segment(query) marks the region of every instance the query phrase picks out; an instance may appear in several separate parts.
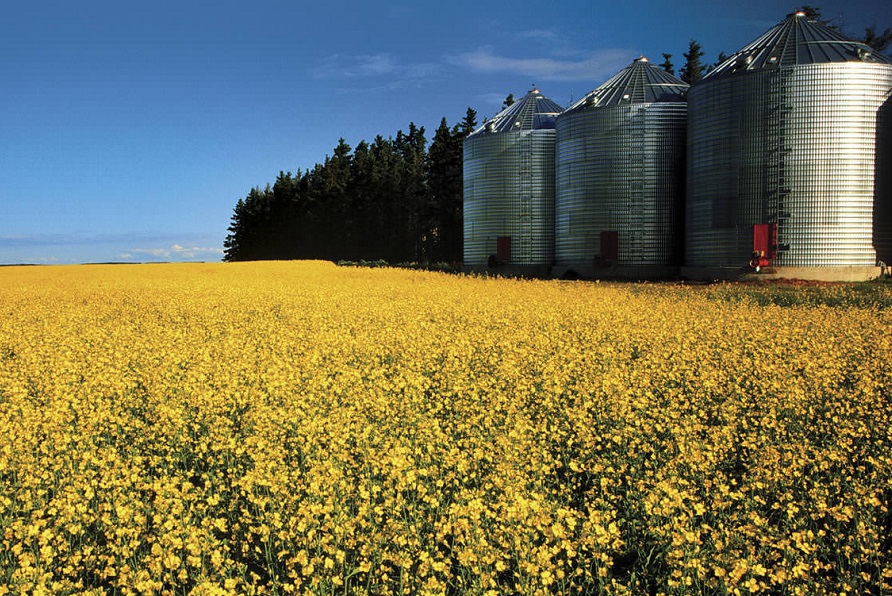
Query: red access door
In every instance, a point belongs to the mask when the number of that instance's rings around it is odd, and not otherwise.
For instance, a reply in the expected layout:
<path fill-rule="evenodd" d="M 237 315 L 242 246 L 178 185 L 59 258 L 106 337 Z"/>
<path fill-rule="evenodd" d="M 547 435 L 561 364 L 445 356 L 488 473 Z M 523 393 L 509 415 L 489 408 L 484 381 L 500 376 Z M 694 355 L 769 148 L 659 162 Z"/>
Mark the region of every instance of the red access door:
<path fill-rule="evenodd" d="M 511 260 L 511 236 L 503 236 L 501 237 L 497 237 L 497 243 L 496 258 L 500 261 L 506 262 Z"/>
<path fill-rule="evenodd" d="M 600 234 L 600 253 L 602 261 L 616 261 L 618 258 L 618 231 L 602 231 Z"/>
<path fill-rule="evenodd" d="M 755 224 L 753 230 L 753 252 L 772 261 L 776 257 L 777 251 L 777 223 L 769 224 Z"/>

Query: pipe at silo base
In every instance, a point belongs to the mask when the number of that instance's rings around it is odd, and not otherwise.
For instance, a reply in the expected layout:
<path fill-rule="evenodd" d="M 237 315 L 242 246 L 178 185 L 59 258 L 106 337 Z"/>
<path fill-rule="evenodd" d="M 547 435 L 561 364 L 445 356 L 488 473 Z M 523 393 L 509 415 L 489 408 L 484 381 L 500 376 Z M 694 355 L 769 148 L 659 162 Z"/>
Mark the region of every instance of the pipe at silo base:
<path fill-rule="evenodd" d="M 769 267 L 758 273 L 754 272 L 750 267 L 733 268 L 729 267 L 681 267 L 681 277 L 696 280 L 748 281 L 769 280 L 796 280 L 838 282 L 849 282 L 866 281 L 877 278 L 881 275 L 882 271 L 880 267 L 805 267 L 801 268 L 789 267 Z"/>

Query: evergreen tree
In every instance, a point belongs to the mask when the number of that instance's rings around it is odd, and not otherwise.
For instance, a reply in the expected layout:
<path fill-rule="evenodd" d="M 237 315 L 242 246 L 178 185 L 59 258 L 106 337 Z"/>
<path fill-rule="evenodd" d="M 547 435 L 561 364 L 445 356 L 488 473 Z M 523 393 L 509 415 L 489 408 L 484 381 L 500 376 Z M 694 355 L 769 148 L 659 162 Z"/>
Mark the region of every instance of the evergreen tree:
<path fill-rule="evenodd" d="M 704 54 L 699 43 L 692 39 L 690 39 L 689 48 L 683 55 L 686 60 L 685 64 L 682 68 L 680 74 L 681 79 L 690 85 L 702 78 L 703 72 L 703 68 L 700 60 Z"/>
<path fill-rule="evenodd" d="M 449 127 L 444 117 L 434 135 L 428 154 L 428 170 L 427 177 L 430 194 L 429 213 L 425 235 L 426 247 L 425 253 L 432 261 L 457 261 L 462 258 L 463 165 L 462 160 L 463 139 L 468 135 L 464 131 L 469 123 L 467 116 L 462 126 Z"/>
<path fill-rule="evenodd" d="M 398 211 L 393 205 L 397 200 L 401 181 L 398 176 L 398 161 L 392 138 L 385 139 L 379 134 L 370 148 L 371 162 L 369 185 L 370 191 L 370 226 L 367 230 L 367 248 L 366 259 L 391 259 L 390 248 L 392 229 L 396 225 L 394 213 Z"/>
<path fill-rule="evenodd" d="M 281 171 L 272 189 L 272 200 L 270 219 L 265 232 L 273 238 L 276 246 L 275 252 L 263 258 L 277 259 L 318 258 L 314 251 L 319 224 L 321 204 L 310 190 L 310 181 L 314 175 L 318 175 L 317 169 L 302 173 L 298 171 L 296 175 Z"/>
<path fill-rule="evenodd" d="M 354 149 L 350 175 L 352 183 L 350 194 L 350 219 L 351 233 L 348 241 L 343 247 L 343 252 L 340 258 L 355 261 L 368 257 L 371 253 L 372 240 L 371 229 L 373 225 L 375 190 L 372 183 L 374 160 L 370 145 L 365 141 L 361 141 Z"/>
<path fill-rule="evenodd" d="M 461 125 L 461 133 L 465 136 L 470 135 L 477 128 L 477 112 L 470 107 L 468 107 L 464 118 Z"/>
<path fill-rule="evenodd" d="M 674 68 L 674 64 L 671 62 L 672 54 L 666 53 L 665 52 L 661 54 L 664 58 L 664 62 L 659 65 L 662 68 L 668 73 L 674 76 L 675 74 Z"/>
<path fill-rule="evenodd" d="M 228 233 L 223 243 L 224 249 L 223 261 L 236 261 L 241 260 L 242 246 L 241 246 L 247 230 L 247 224 L 245 216 L 246 208 L 244 199 L 240 198 L 234 208 L 230 226 L 227 229 Z"/>
<path fill-rule="evenodd" d="M 423 221 L 426 217 L 425 208 L 426 199 L 425 162 L 425 153 L 426 141 L 423 127 L 418 127 L 410 121 L 408 134 L 398 131 L 394 145 L 399 161 L 398 175 L 400 182 L 399 191 L 392 215 L 397 226 L 391 231 L 390 256 L 389 260 L 397 262 L 402 261 L 418 261 L 425 258 L 422 248 Z"/>
<path fill-rule="evenodd" d="M 272 197 L 272 191 L 268 184 L 265 190 L 254 187 L 244 199 L 240 199 L 235 207 L 231 224 L 228 229 L 229 233 L 224 242 L 224 260 L 230 261 L 266 259 L 272 253 L 269 238 L 265 233 L 269 226 Z"/>
<path fill-rule="evenodd" d="M 706 69 L 706 73 L 710 72 L 716 68 L 728 59 L 728 57 L 723 51 L 718 54 L 715 64 L 709 65 Z"/>
<path fill-rule="evenodd" d="M 350 191 L 352 186 L 351 173 L 351 148 L 341 137 L 331 157 L 326 157 L 315 189 L 322 203 L 318 242 L 320 257 L 335 260 L 340 258 L 342 245 L 350 245 L 352 234 L 351 227 L 355 224 L 352 220 Z"/>
<path fill-rule="evenodd" d="M 892 42 L 892 29 L 886 28 L 883 32 L 878 34 L 875 25 L 865 28 L 865 35 L 859 40 L 871 47 L 873 49 L 878 52 L 884 52 Z"/>
<path fill-rule="evenodd" d="M 398 130 L 395 140 L 378 135 L 372 143 L 360 142 L 354 152 L 342 138 L 331 155 L 310 169 L 296 174 L 280 172 L 274 184 L 263 189 L 255 188 L 236 203 L 224 245 L 224 261 L 291 258 L 340 260 L 383 259 L 392 262 L 428 260 L 457 260 L 461 258 L 462 141 L 476 126 L 476 112 L 469 108 L 462 123 L 450 128 L 444 118 L 428 151 L 423 128 L 410 123 L 407 134 Z"/>

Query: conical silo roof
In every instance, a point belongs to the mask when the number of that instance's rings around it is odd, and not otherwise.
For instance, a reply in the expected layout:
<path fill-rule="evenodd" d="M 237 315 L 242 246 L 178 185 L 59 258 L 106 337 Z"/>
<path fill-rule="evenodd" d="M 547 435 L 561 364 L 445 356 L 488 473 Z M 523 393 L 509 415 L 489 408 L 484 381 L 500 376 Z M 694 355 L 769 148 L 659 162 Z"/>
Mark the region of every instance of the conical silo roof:
<path fill-rule="evenodd" d="M 522 98 L 503 110 L 476 131 L 471 136 L 486 133 L 548 129 L 555 129 L 555 118 L 563 111 L 563 107 L 546 97 L 537 89 L 533 89 Z"/>
<path fill-rule="evenodd" d="M 688 84 L 649 62 L 647 58 L 641 57 L 607 81 L 568 108 L 567 112 L 596 106 L 600 107 L 607 106 L 674 101 L 684 101 L 683 95 L 688 88 Z"/>
<path fill-rule="evenodd" d="M 892 63 L 892 59 L 875 51 L 864 43 L 849 39 L 837 30 L 808 18 L 804 12 L 797 12 L 790 15 L 783 21 L 724 61 L 704 77 L 704 80 L 733 73 L 793 66 L 843 62 Z"/>

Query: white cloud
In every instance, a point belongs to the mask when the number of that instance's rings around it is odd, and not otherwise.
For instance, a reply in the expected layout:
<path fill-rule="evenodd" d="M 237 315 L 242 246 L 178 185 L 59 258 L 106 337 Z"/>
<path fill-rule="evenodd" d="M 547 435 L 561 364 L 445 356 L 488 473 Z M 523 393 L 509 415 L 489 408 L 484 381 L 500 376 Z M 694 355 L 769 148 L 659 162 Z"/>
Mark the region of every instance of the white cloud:
<path fill-rule="evenodd" d="M 333 54 L 324 59 L 315 67 L 311 70 L 311 74 L 318 78 L 360 78 L 381 77 L 404 78 L 416 79 L 428 77 L 436 73 L 442 68 L 438 65 L 431 63 L 403 63 L 388 53 L 351 55 Z"/>
<path fill-rule="evenodd" d="M 119 254 L 117 258 L 128 260 L 145 258 L 171 260 L 188 260 L 192 259 L 217 258 L 221 257 L 224 253 L 224 249 L 217 247 L 202 247 L 194 245 L 184 246 L 176 243 L 168 247 L 142 248 L 133 248 Z"/>
<path fill-rule="evenodd" d="M 539 80 L 566 81 L 582 80 L 595 81 L 611 76 L 631 62 L 636 56 L 633 51 L 622 49 L 609 49 L 599 50 L 579 59 L 558 59 L 545 57 L 531 58 L 517 58 L 498 55 L 489 47 L 484 47 L 474 51 L 456 55 L 449 60 L 454 64 L 481 73 L 507 73 L 532 77 Z"/>
<path fill-rule="evenodd" d="M 516 33 L 516 37 L 520 39 L 553 42 L 560 41 L 560 37 L 555 30 L 547 29 L 536 29 L 532 30 L 522 31 Z"/>
<path fill-rule="evenodd" d="M 69 234 L 18 234 L 14 235 L 0 235 L 0 247 L 13 247 L 22 246 L 26 247 L 35 246 L 55 246 L 68 244 L 80 240 L 80 236 Z"/>
<path fill-rule="evenodd" d="M 214 237 L 201 234 L 101 233 L 83 233 L 0 234 L 0 264 L 19 263 L 39 263 L 43 264 L 62 263 L 159 261 L 219 260 L 225 252 L 221 246 L 212 246 L 215 241 Z M 133 248 L 133 243 L 139 243 L 137 248 Z"/>
<path fill-rule="evenodd" d="M 31 258 L 27 259 L 21 262 L 26 262 L 30 264 L 51 265 L 55 264 L 59 264 L 63 262 L 60 258 L 54 255 L 46 256 Z"/>
<path fill-rule="evenodd" d="M 319 62 L 311 71 L 312 76 L 322 79 L 388 79 L 380 88 L 397 88 L 411 81 L 423 81 L 441 73 L 447 65 L 485 74 L 502 73 L 527 76 L 534 80 L 553 81 L 572 81 L 576 80 L 593 81 L 605 79 L 630 63 L 637 55 L 633 50 L 610 48 L 584 54 L 566 49 L 556 31 L 541 29 L 515 33 L 514 37 L 550 45 L 548 55 L 541 57 L 510 57 L 499 54 L 490 46 L 445 57 L 444 64 L 428 62 L 407 62 L 390 53 L 359 54 L 333 54 Z"/>
<path fill-rule="evenodd" d="M 506 93 L 487 93 L 478 95 L 474 99 L 481 105 L 501 105 L 506 98 Z"/>
<path fill-rule="evenodd" d="M 397 63 L 390 54 L 379 53 L 379 54 L 348 56 L 338 54 L 330 56 L 322 65 L 327 71 L 349 77 L 361 77 L 390 75 L 397 70 Z"/>

